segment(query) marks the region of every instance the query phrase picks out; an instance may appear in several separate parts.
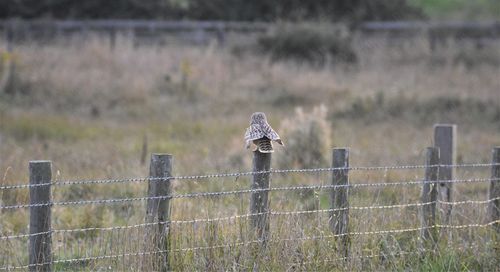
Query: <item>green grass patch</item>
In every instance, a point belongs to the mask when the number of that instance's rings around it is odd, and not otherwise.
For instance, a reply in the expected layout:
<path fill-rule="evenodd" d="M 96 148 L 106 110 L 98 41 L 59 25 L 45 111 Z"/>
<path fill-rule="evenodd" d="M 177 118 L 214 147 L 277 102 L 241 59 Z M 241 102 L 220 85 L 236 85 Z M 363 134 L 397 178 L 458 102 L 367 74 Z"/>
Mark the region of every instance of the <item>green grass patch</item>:
<path fill-rule="evenodd" d="M 477 0 L 473 1 L 467 0 L 410 0 L 410 3 L 417 7 L 421 8 L 424 12 L 427 15 L 431 18 L 441 19 L 442 20 L 447 18 L 478 19 L 500 19 L 500 2 L 496 0 Z"/>
<path fill-rule="evenodd" d="M 105 129 L 95 126 L 89 125 L 79 121 L 75 121 L 65 117 L 50 115 L 45 115 L 24 114 L 20 115 L 3 115 L 0 118 L 0 130 L 4 133 L 14 138 L 19 141 L 23 141 L 35 138 L 42 140 L 54 140 L 66 142 L 76 141 L 86 139 L 93 138 L 105 132 Z"/>
<path fill-rule="evenodd" d="M 386 98 L 383 93 L 378 93 L 375 97 L 361 98 L 357 98 L 346 109 L 335 112 L 330 116 L 333 119 L 343 118 L 348 119 L 359 119 L 367 122 L 392 120 L 397 119 L 406 120 L 421 125 L 425 125 L 433 123 L 445 123 L 443 122 L 458 123 L 481 124 L 487 121 L 488 126 L 493 126 L 500 130 L 500 106 L 492 101 L 484 101 L 473 98 L 462 98 L 449 96 L 437 97 L 424 100 L 419 100 L 414 97 L 410 97 L 402 95 L 394 97 Z"/>

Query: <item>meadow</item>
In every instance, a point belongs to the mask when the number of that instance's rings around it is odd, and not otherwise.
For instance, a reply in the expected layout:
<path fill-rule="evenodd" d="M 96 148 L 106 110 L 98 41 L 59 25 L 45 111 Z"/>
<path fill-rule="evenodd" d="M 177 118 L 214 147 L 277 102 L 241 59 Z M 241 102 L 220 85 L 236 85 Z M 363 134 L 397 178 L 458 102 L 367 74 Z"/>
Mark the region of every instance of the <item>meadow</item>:
<path fill-rule="evenodd" d="M 500 4 L 496 1 L 492 0 L 476 1 L 452 0 L 438 0 L 434 1 L 430 0 L 411 0 L 412 4 L 423 9 L 424 13 L 431 18 L 439 20 L 445 18 L 449 20 L 451 19 L 458 20 L 466 19 L 471 20 L 484 20 L 486 19 L 495 20 L 499 18 Z"/>
<path fill-rule="evenodd" d="M 331 147 L 349 147 L 351 166 L 422 165 L 425 159 L 425 148 L 432 145 L 432 131 L 434 123 L 453 123 L 458 125 L 457 163 L 490 163 L 492 147 L 500 145 L 500 42 L 494 41 L 479 50 L 473 42 L 452 40 L 433 51 L 424 37 L 395 41 L 381 37 L 355 37 L 353 43 L 359 60 L 356 64 L 330 63 L 315 65 L 293 61 L 273 61 L 267 56 L 243 50 L 238 51 L 230 44 L 223 47 L 214 42 L 203 45 L 188 45 L 178 42 L 163 44 L 137 44 L 126 35 L 120 36 L 112 49 L 106 37 L 90 35 L 85 37 L 62 38 L 48 43 L 24 43 L 16 45 L 12 57 L 17 65 L 10 92 L 0 94 L 0 178 L 2 185 L 26 183 L 28 179 L 28 161 L 43 159 L 52 160 L 55 180 L 97 179 L 147 176 L 149 153 L 168 153 L 174 156 L 174 175 L 249 171 L 253 154 L 244 148 L 243 136 L 252 112 L 265 111 L 271 124 L 289 145 L 273 153 L 273 168 L 329 167 Z M 406 233 L 355 237 L 352 241 L 354 256 L 375 255 L 384 257 L 355 259 L 344 263 L 324 261 L 338 256 L 332 249 L 332 239 L 300 240 L 291 238 L 329 233 L 326 214 L 307 214 L 293 217 L 279 216 L 270 223 L 276 241 L 264 253 L 247 244 L 226 248 L 172 253 L 173 270 L 249 270 L 260 266 L 264 270 L 483 270 L 494 270 L 498 262 L 486 229 L 453 230 L 453 236 L 439 245 L 438 253 L 415 256 L 419 241 L 415 233 Z M 53 228 L 60 229 L 119 226 L 144 222 L 144 202 L 124 205 L 63 207 L 53 207 Z M 97 232 L 84 236 L 55 234 L 55 249 L 60 259 L 141 250 L 141 244 L 134 242 L 145 234 L 133 229 L 102 236 Z M 245 219 L 228 222 L 172 226 L 172 244 L 180 248 L 215 246 L 241 240 L 250 242 Z M 175 199 L 172 204 L 172 220 L 231 216 L 248 213 L 248 197 L 236 195 L 222 198 Z M 353 231 L 365 232 L 379 229 L 410 228 L 419 222 L 415 206 L 400 210 L 362 210 L 352 215 Z M 53 192 L 54 199 L 64 201 L 145 196 L 145 183 L 57 187 Z M 387 205 L 418 202 L 420 187 L 353 189 L 351 196 L 353 206 Z M 302 192 L 271 192 L 271 209 L 279 211 L 328 209 L 327 191 L 310 190 Z M 251 183 L 248 177 L 237 180 L 228 178 L 216 182 L 192 181 L 174 183 L 175 193 L 248 189 Z M 389 182 L 422 178 L 423 169 L 352 172 L 351 182 Z M 57 270 L 138 270 L 144 264 L 136 257 L 57 266 Z M 28 209 L 0 212 L 0 233 L 27 233 Z M 273 175 L 272 186 L 329 183 L 329 173 Z M 463 205 L 456 208 L 456 224 L 485 221 L 486 208 Z M 458 184 L 456 200 L 485 199 L 488 184 Z M 1 248 L 2 262 L 24 263 L 24 243 L 14 243 Z M 4 205 L 28 203 L 28 190 L 3 190 L 0 202 Z M 489 169 L 458 169 L 457 177 L 489 177 Z"/>

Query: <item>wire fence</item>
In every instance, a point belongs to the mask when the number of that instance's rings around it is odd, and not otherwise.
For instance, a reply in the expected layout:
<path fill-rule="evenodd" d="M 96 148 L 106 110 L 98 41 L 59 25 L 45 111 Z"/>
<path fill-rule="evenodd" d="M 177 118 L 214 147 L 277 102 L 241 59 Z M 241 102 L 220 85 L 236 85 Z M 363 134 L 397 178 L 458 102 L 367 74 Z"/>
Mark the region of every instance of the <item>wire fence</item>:
<path fill-rule="evenodd" d="M 51 185 L 56 186 L 67 186 L 74 185 L 97 184 L 127 183 L 156 182 L 163 182 L 171 180 L 207 180 L 211 179 L 215 181 L 221 178 L 233 177 L 236 178 L 246 176 L 250 176 L 258 174 L 276 174 L 299 173 L 329 172 L 337 170 L 356 171 L 378 171 L 397 170 L 424 169 L 429 167 L 444 168 L 472 168 L 497 166 L 500 164 L 492 163 L 475 163 L 477 164 L 433 165 L 412 165 L 390 166 L 375 166 L 369 167 L 365 166 L 353 167 L 336 167 L 322 168 L 300 169 L 275 169 L 264 171 L 255 171 L 228 173 L 224 173 L 200 175 L 190 175 L 164 178 L 166 177 L 142 177 L 128 178 L 84 180 L 86 179 L 70 180 L 54 180 L 53 182 L 36 184 L 20 184 L 0 186 L 0 190 L 15 189 L 21 189 L 25 188 L 47 186 Z"/>
<path fill-rule="evenodd" d="M 365 183 L 342 185 L 312 185 L 304 186 L 282 187 L 278 187 L 262 189 L 255 189 L 239 190 L 215 192 L 204 192 L 185 194 L 173 194 L 164 196 L 152 197 L 139 197 L 133 198 L 111 199 L 86 200 L 76 201 L 65 201 L 45 203 L 12 205 L 8 206 L 0 206 L 0 209 L 14 209 L 35 207 L 54 206 L 93 205 L 97 205 L 118 204 L 126 202 L 132 202 L 152 200 L 160 200 L 180 198 L 214 197 L 218 197 L 230 195 L 236 195 L 260 192 L 283 191 L 297 191 L 311 189 L 332 189 L 345 188 L 368 187 L 404 186 L 415 185 L 420 185 L 434 183 L 433 181 L 417 180 L 409 180 L 411 181 L 406 181 L 383 183 Z M 439 183 L 473 183 L 494 181 L 498 181 L 500 179 L 484 178 L 474 178 L 472 179 L 465 179 L 443 180 Z"/>
<path fill-rule="evenodd" d="M 406 229 L 401 229 L 385 230 L 365 232 L 352 232 L 340 235 L 331 235 L 311 236 L 274 240 L 270 240 L 269 243 L 276 243 L 288 241 L 320 240 L 330 238 L 335 238 L 343 236 L 352 236 L 373 235 L 390 234 L 410 232 L 414 232 L 429 229 L 456 229 L 479 228 L 483 228 L 491 226 L 494 224 L 500 223 L 500 219 L 486 224 L 450 225 L 436 225 L 426 228 L 418 227 Z M 183 248 L 167 250 L 160 250 L 149 252 L 141 252 L 125 253 L 112 255 L 96 256 L 80 258 L 66 259 L 54 260 L 50 262 L 55 264 L 60 263 L 70 263 L 86 261 L 93 261 L 105 259 L 122 258 L 124 257 L 152 255 L 160 253 L 171 252 L 201 251 L 225 248 L 233 248 L 241 246 L 245 246 L 262 243 L 262 240 L 251 240 L 253 241 L 237 242 L 228 244 L 200 247 Z M 40 264 L 6 267 L 6 269 L 23 269 L 35 266 L 41 266 L 49 263 L 40 263 Z M 370 258 L 370 256 L 355 256 L 355 258 Z M 350 258 L 348 257 L 334 259 L 336 261 Z M 395 255 L 401 254 L 398 252 L 392 254 Z M 414 254 L 422 251 L 418 252 L 413 252 Z"/>
<path fill-rule="evenodd" d="M 343 256 L 337 252 L 312 257 L 303 252 L 296 263 L 297 256 L 293 254 L 283 259 L 282 265 L 301 266 L 320 263 L 325 264 L 343 261 L 355 262 L 363 259 L 387 256 L 404 256 L 426 252 L 419 234 L 426 231 L 455 232 L 447 241 L 461 246 L 471 243 L 470 235 L 480 237 L 484 247 L 481 252 L 488 254 L 493 235 L 491 231 L 500 221 L 489 217 L 488 208 L 500 201 L 500 196 L 488 196 L 478 199 L 484 184 L 492 184 L 500 180 L 496 176 L 484 177 L 484 173 L 498 167 L 499 163 L 483 163 L 479 164 L 379 166 L 373 167 L 337 167 L 310 169 L 289 169 L 185 176 L 103 179 L 54 180 L 37 184 L 13 184 L 0 186 L 0 192 L 7 193 L 13 190 L 48 188 L 66 188 L 73 186 L 115 185 L 124 186 L 173 182 L 181 185 L 189 185 L 189 181 L 220 181 L 226 178 L 234 178 L 231 184 L 238 187 L 247 182 L 239 177 L 253 177 L 265 174 L 271 175 L 278 187 L 171 193 L 165 195 L 98 199 L 83 199 L 72 201 L 53 201 L 42 203 L 15 203 L 11 205 L 0 205 L 3 221 L 16 216 L 16 211 L 46 207 L 56 212 L 53 222 L 59 221 L 57 212 L 64 213 L 70 211 L 71 216 L 76 215 L 88 206 L 92 209 L 89 217 L 102 215 L 102 209 L 112 216 L 122 205 L 133 205 L 127 208 L 135 221 L 123 220 L 127 224 L 117 225 L 118 220 L 113 220 L 111 226 L 93 226 L 92 222 L 65 228 L 57 227 L 41 232 L 26 232 L 4 229 L 0 235 L 1 253 L 0 270 L 23 270 L 50 265 L 56 270 L 87 268 L 92 270 L 103 268 L 139 270 L 143 268 L 154 268 L 157 263 L 153 260 L 164 254 L 169 256 L 169 265 L 180 270 L 201 268 L 211 262 L 216 262 L 215 267 L 229 267 L 226 261 L 247 257 L 238 261 L 243 267 L 251 267 L 250 260 L 255 260 L 255 255 L 275 250 L 302 249 L 309 251 L 322 250 L 326 252 L 343 237 L 349 237 L 353 253 L 349 256 Z M 336 172 L 402 171 L 432 169 L 471 169 L 480 174 L 476 177 L 439 180 L 439 184 L 461 184 L 469 199 L 450 201 L 440 199 L 424 202 L 417 193 L 424 184 L 437 185 L 437 181 L 424 178 L 404 178 L 394 181 L 353 180 L 346 184 L 328 184 L 328 179 Z M 275 206 L 264 212 L 241 213 L 245 208 L 231 209 L 231 215 L 226 211 L 207 212 L 204 217 L 193 211 L 208 203 L 214 207 L 242 206 L 238 201 L 226 197 L 235 195 L 240 201 L 244 194 L 275 193 L 286 194 L 295 193 L 295 199 L 303 192 L 314 191 L 312 199 L 319 199 L 339 189 L 351 189 L 351 201 L 364 204 L 344 207 L 322 208 L 322 204 L 306 209 L 294 209 L 287 198 L 271 197 L 271 202 L 276 199 Z M 144 202 L 176 199 L 183 202 L 175 203 L 170 208 L 175 217 L 168 220 L 141 223 L 138 210 L 146 209 Z M 33 263 L 27 261 L 27 246 L 30 240 L 49 235 L 53 249 L 49 261 Z M 440 207 L 452 207 L 455 215 L 453 221 L 433 224 L 427 226 L 420 224 L 418 218 L 424 208 L 429 206 Z M 365 201 L 366 189 L 387 191 L 387 188 L 400 188 L 401 198 L 394 203 L 382 205 Z M 346 211 L 350 212 L 349 217 L 353 227 L 343 233 L 332 233 L 329 223 L 334 215 Z M 269 222 L 270 234 L 265 240 L 251 231 L 253 219 L 264 215 Z M 358 250 L 374 239 L 386 244 L 395 239 L 397 247 L 389 249 L 371 248 L 377 253 L 366 255 Z M 154 247 L 156 228 L 166 231 L 162 239 L 169 242 L 167 248 Z M 405 249 L 401 248 L 401 240 L 410 240 Z M 288 184 L 298 180 L 305 184 Z M 214 183 L 198 183 L 206 186 Z M 193 261 L 201 256 L 202 261 Z M 261 249 L 264 242 L 267 249 Z M 255 247 L 260 247 L 256 254 Z"/>
<path fill-rule="evenodd" d="M 190 34 L 198 41 L 207 42 L 212 36 L 222 43 L 227 39 L 228 34 L 239 33 L 245 35 L 253 35 L 266 32 L 273 28 L 273 24 L 262 22 L 218 21 L 169 21 L 147 20 L 88 20 L 82 21 L 74 20 L 54 21 L 41 20 L 0 20 L 0 31 L 9 33 L 18 40 L 27 39 L 47 39 L 76 33 L 85 34 L 91 31 L 109 35 L 114 45 L 117 32 L 132 33 L 139 36 L 150 37 L 186 33 Z M 428 34 L 430 39 L 443 39 L 458 36 L 461 40 L 468 39 L 477 40 L 486 38 L 493 39 L 498 39 L 500 35 L 500 28 L 499 23 L 494 21 L 486 22 L 453 22 L 393 21 L 391 22 L 363 22 L 358 27 L 358 31 L 365 35 L 389 35 L 397 37 L 402 36 L 412 36 Z"/>
<path fill-rule="evenodd" d="M 357 206 L 346 208 L 330 209 L 295 211 L 280 211 L 278 212 L 272 211 L 264 213 L 250 213 L 225 217 L 196 219 L 188 220 L 175 220 L 149 223 L 145 223 L 133 225 L 100 228 L 96 227 L 75 229 L 56 229 L 45 232 L 4 236 L 0 236 L 0 240 L 31 237 L 51 233 L 67 233 L 84 232 L 105 231 L 109 231 L 130 229 L 141 228 L 149 226 L 164 225 L 174 225 L 187 224 L 206 223 L 221 222 L 225 221 L 230 222 L 237 220 L 244 219 L 246 220 L 254 216 L 263 215 L 265 214 L 273 216 L 288 216 L 327 213 L 348 210 L 364 210 L 387 209 L 399 209 L 411 207 L 419 207 L 426 206 L 437 203 L 438 204 L 449 205 L 453 206 L 470 204 L 475 205 L 488 204 L 500 200 L 500 196 L 489 200 L 477 201 L 472 200 L 452 202 L 441 201 L 437 201 L 422 203 L 396 204 L 394 205 L 370 206 Z M 435 225 L 436 228 L 456 227 L 458 226 L 449 226 Z M 488 223 L 487 225 L 493 224 L 498 221 L 493 221 L 492 223 Z"/>

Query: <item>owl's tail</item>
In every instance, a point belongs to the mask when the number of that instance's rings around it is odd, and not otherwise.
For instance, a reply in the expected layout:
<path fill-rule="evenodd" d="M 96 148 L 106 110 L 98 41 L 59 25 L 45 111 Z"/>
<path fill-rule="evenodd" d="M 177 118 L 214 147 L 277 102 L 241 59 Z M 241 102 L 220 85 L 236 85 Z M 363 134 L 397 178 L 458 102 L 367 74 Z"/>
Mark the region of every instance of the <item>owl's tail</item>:
<path fill-rule="evenodd" d="M 274 152 L 274 150 L 270 139 L 266 138 L 262 138 L 260 139 L 256 140 L 255 139 L 254 144 L 258 147 L 255 149 L 262 153 L 270 153 Z"/>

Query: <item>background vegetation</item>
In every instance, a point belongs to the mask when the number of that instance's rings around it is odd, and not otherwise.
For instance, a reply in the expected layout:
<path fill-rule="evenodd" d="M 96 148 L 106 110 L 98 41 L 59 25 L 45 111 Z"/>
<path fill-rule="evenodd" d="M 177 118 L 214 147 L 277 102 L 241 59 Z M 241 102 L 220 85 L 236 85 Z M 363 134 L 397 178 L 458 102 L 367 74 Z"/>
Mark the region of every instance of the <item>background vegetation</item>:
<path fill-rule="evenodd" d="M 350 0 L 293 1 L 265 0 L 246 1 L 242 0 L 216 0 L 212 1 L 194 0 L 156 0 L 144 1 L 130 0 L 108 1 L 89 0 L 84 2 L 75 0 L 21 0 L 17 1 L 0 1 L 0 18 L 16 17 L 25 18 L 65 19 L 86 18 L 117 18 L 166 19 L 185 19 L 208 20 L 264 21 L 316 19 L 321 18 L 333 21 L 345 21 L 356 22 L 364 20 L 384 20 L 423 19 L 427 18 L 440 20 L 447 19 L 498 19 L 500 15 L 500 4 L 495 0 L 468 1 L 464 0 L 374 0 L 370 1 Z"/>
<path fill-rule="evenodd" d="M 47 44 L 17 44 L 14 50 L 16 69 L 10 92 L 0 94 L 0 154 L 1 184 L 26 183 L 28 160 L 52 159 L 55 180 L 147 176 L 147 164 L 142 163 L 145 137 L 149 152 L 166 152 L 175 155 L 174 175 L 235 171 L 247 171 L 251 166 L 251 153 L 245 150 L 242 138 L 252 111 L 264 111 L 289 146 L 285 149 L 277 148 L 273 162 L 276 168 L 305 167 L 325 167 L 329 165 L 329 147 L 346 145 L 351 151 L 351 165 L 423 164 L 425 147 L 432 145 L 432 127 L 435 122 L 450 122 L 458 124 L 458 162 L 490 162 L 490 149 L 497 144 L 500 127 L 500 83 L 498 59 L 500 46 L 494 43 L 480 49 L 464 41 L 448 43 L 432 51 L 425 36 L 399 43 L 383 38 L 352 37 L 351 45 L 358 62 L 340 64 L 332 60 L 313 65 L 292 58 L 273 61 L 270 56 L 251 50 L 236 55 L 231 46 L 219 47 L 215 42 L 204 46 L 135 44 L 128 36 L 120 35 L 114 48 L 110 47 L 107 37 L 91 36 L 57 40 Z M 406 251 L 415 252 L 418 242 L 415 233 L 408 234 L 359 237 L 353 241 L 355 255 L 385 254 L 385 261 L 355 260 L 346 264 L 354 270 L 374 269 L 464 269 L 491 270 L 495 265 L 488 232 L 456 230 L 452 240 L 437 253 L 423 259 L 414 255 L 403 258 L 393 255 Z M 248 269 L 256 258 L 273 269 L 286 269 L 292 263 L 308 260 L 300 267 L 330 270 L 347 268 L 336 262 L 321 262 L 330 256 L 330 239 L 319 241 L 276 243 L 263 259 L 258 252 L 244 246 L 230 250 L 213 250 L 173 255 L 175 268 L 179 270 L 232 268 L 235 262 Z M 143 223 L 143 203 L 107 206 L 54 207 L 54 228 L 103 227 Z M 136 242 L 141 234 L 123 231 L 110 236 L 98 233 L 89 236 L 67 235 L 58 239 L 57 258 L 70 258 L 142 250 Z M 175 247 L 213 246 L 242 239 L 247 223 L 243 222 L 173 228 Z M 173 220 L 227 216 L 249 212 L 246 197 L 227 197 L 200 200 L 180 199 L 173 202 Z M 138 197 L 146 193 L 145 183 L 123 185 L 73 186 L 57 188 L 53 197 L 60 201 Z M 402 210 L 352 213 L 353 232 L 413 227 L 418 224 L 417 210 L 409 208 Z M 407 188 L 352 190 L 351 205 L 386 205 L 418 202 L 418 187 Z M 326 217 L 273 218 L 272 229 L 276 239 L 298 238 L 302 233 L 321 235 L 328 232 Z M 295 193 L 272 193 L 272 210 L 308 210 L 328 207 L 327 191 L 309 190 Z M 226 179 L 215 182 L 179 182 L 174 185 L 175 193 L 248 189 L 249 179 Z M 352 172 L 351 182 L 387 182 L 421 178 L 423 171 Z M 28 210 L 0 213 L 2 234 L 27 233 Z M 283 186 L 328 183 L 329 175 L 273 176 L 272 186 Z M 485 207 L 457 207 L 455 225 L 486 221 Z M 94 263 L 79 263 L 59 269 L 74 269 L 79 265 L 86 269 L 137 267 L 139 259 L 131 257 L 125 261 L 101 261 Z M 456 186 L 457 200 L 486 199 L 486 184 Z M 28 202 L 27 190 L 9 190 L 0 195 L 2 206 Z M 24 253 L 22 242 L 4 248 L 3 257 Z M 489 176 L 489 169 L 459 171 L 459 177 Z M 118 235 L 129 238 L 118 245 L 115 240 Z M 455 251 L 448 250 L 451 243 Z"/>
<path fill-rule="evenodd" d="M 164 152 L 174 154 L 174 175 L 244 171 L 251 169 L 251 152 L 244 149 L 243 135 L 252 111 L 266 111 L 272 126 L 283 136 L 287 148 L 277 147 L 273 157 L 273 168 L 329 167 L 332 147 L 350 147 L 350 165 L 423 165 L 425 147 L 432 145 L 432 126 L 436 123 L 454 123 L 458 125 L 458 163 L 489 163 L 491 148 L 499 144 L 500 122 L 500 45 L 498 40 L 477 41 L 448 39 L 432 49 L 427 36 L 406 37 L 364 36 L 345 26 L 335 28 L 325 22 L 332 20 L 355 22 L 366 19 L 438 18 L 453 6 L 444 1 L 319 1 L 323 6 L 292 0 L 293 12 L 273 1 L 151 1 L 145 4 L 134 1 L 0 1 L 1 17 L 48 18 L 164 18 L 274 20 L 322 19 L 322 23 L 280 23 L 262 36 L 234 35 L 222 46 L 215 41 L 195 46 L 168 35 L 166 44 L 142 41 L 125 33 L 118 33 L 113 47 L 108 36 L 93 33 L 58 37 L 42 43 L 27 41 L 16 43 L 13 52 L 7 54 L 5 40 L 0 40 L 2 62 L 11 61 L 15 64 L 12 80 L 0 97 L 0 185 L 27 183 L 29 160 L 52 159 L 54 180 L 94 179 L 147 176 L 147 153 Z M 352 239 L 353 256 L 377 256 L 373 258 L 354 258 L 348 262 L 328 261 L 337 257 L 332 239 L 300 240 L 302 236 L 329 235 L 327 214 L 306 214 L 298 216 L 272 217 L 272 239 L 281 239 L 264 252 L 250 245 L 173 253 L 171 257 L 174 270 L 251 270 L 255 262 L 271 270 L 450 270 L 494 271 L 499 265 L 490 231 L 478 228 L 453 230 L 433 252 L 418 254 L 419 240 L 416 232 L 358 236 Z M 76 258 L 141 251 L 142 233 L 138 230 L 119 230 L 107 234 L 101 232 L 54 234 L 54 252 L 58 258 Z M 58 229 L 119 226 L 144 223 L 144 202 L 134 202 L 121 205 L 53 207 L 53 228 Z M 172 225 L 173 248 L 207 247 L 252 240 L 246 220 L 234 220 L 223 223 Z M 172 200 L 172 220 L 181 220 L 231 216 L 248 213 L 248 195 L 220 198 L 178 199 Z M 419 225 L 418 208 L 409 207 L 401 209 L 361 210 L 351 213 L 351 231 L 357 232 L 412 228 Z M 55 187 L 53 198 L 60 201 L 141 197 L 146 194 L 146 183 Z M 391 205 L 419 202 L 419 189 L 410 187 L 352 189 L 350 195 L 351 206 Z M 271 193 L 271 211 L 308 211 L 328 208 L 328 190 L 304 190 Z M 243 178 L 212 181 L 173 182 L 177 194 L 197 192 L 249 189 L 251 180 Z M 56 270 L 140 270 L 141 258 L 132 257 L 57 265 Z M 421 170 L 350 172 L 351 183 L 367 183 L 418 180 L 424 175 Z M 0 234 L 28 233 L 28 209 L 0 212 Z M 329 173 L 273 175 L 272 187 L 330 183 Z M 456 206 L 452 225 L 487 222 L 485 205 Z M 26 238 L 0 246 L 0 263 L 26 263 Z M 455 187 L 456 201 L 487 199 L 488 184 L 460 184 Z M 0 205 L 25 204 L 28 200 L 28 190 L 3 190 L 0 195 Z M 489 177 L 489 169 L 458 169 L 457 177 Z M 470 18 L 494 18 L 495 3 L 485 0 L 478 15 Z M 325 19 L 322 13 L 333 10 L 344 11 L 340 16 Z M 449 18 L 468 18 L 467 12 L 458 11 Z M 228 9 L 223 12 L 208 3 L 216 3 Z"/>
<path fill-rule="evenodd" d="M 499 20 L 500 16 L 500 2 L 493 0 L 467 1 L 468 0 L 410 0 L 409 3 L 422 9 L 425 14 L 432 18 L 440 20 L 447 19 L 461 19 L 470 20 L 493 19 Z"/>
<path fill-rule="evenodd" d="M 258 0 L 254 1 L 232 0 L 216 0 L 212 1 L 194 0 L 154 0 L 145 2 L 133 0 L 125 0 L 106 2 L 92 0 L 83 2 L 71 0 L 46 0 L 40 1 L 22 0 L 20 1 L 5 1 L 0 4 L 0 17 L 47 18 L 136 18 L 151 19 L 155 18 L 174 19 L 221 20 L 254 21 L 298 20 L 324 18 L 330 20 L 361 20 L 388 19 L 417 17 L 421 14 L 418 9 L 407 4 L 406 0 L 349 1 L 344 0 L 326 1 L 296 1 Z"/>

